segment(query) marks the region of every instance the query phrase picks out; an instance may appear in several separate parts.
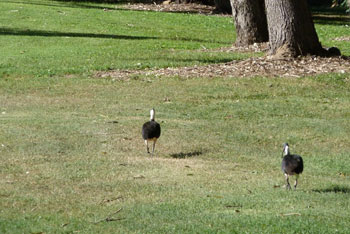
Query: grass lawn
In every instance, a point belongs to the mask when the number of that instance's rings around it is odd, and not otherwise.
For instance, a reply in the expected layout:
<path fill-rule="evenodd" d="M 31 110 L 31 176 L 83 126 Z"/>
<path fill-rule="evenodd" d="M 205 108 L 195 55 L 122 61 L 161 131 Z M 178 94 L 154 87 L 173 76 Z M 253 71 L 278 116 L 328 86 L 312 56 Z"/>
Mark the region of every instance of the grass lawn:
<path fill-rule="evenodd" d="M 63 2 L 39 0 L 23 1 L 1 1 L 0 18 L 0 39 L 2 54 L 0 60 L 0 76 L 49 76 L 71 74 L 88 74 L 92 71 L 125 68 L 137 68 L 179 66 L 223 62 L 248 56 L 243 54 L 215 53 L 204 53 L 198 49 L 230 46 L 234 39 L 234 28 L 230 18 L 225 18 L 216 16 L 208 17 L 203 15 L 133 11 L 124 9 L 118 10 L 112 4 L 105 11 L 103 6 L 85 5 Z"/>
<path fill-rule="evenodd" d="M 350 141 L 350 74 L 331 74 L 298 78 L 268 78 L 264 77 L 244 78 L 224 78 L 136 77 L 127 81 L 95 78 L 91 74 L 97 70 L 125 68 L 141 69 L 148 67 L 187 66 L 240 59 L 253 55 L 215 52 L 198 52 L 202 47 L 211 48 L 230 46 L 234 40 L 233 26 L 230 18 L 190 14 L 102 10 L 113 5 L 93 4 L 78 5 L 68 2 L 40 0 L 20 1 L 0 1 L 0 162 L 0 233 L 347 233 L 350 220 Z M 280 169 L 283 142 L 289 142 L 292 153 L 303 155 L 305 168 L 296 191 L 285 191 L 284 177 Z M 162 132 L 154 157 L 148 156 L 141 135 L 141 125 L 149 119 L 149 109 L 156 108 L 156 120 L 161 124 Z M 345 25 L 322 22 L 316 25 L 322 44 L 331 46 L 337 43 L 345 55 L 350 55 L 350 42 L 334 42 L 331 38 L 350 35 Z"/>

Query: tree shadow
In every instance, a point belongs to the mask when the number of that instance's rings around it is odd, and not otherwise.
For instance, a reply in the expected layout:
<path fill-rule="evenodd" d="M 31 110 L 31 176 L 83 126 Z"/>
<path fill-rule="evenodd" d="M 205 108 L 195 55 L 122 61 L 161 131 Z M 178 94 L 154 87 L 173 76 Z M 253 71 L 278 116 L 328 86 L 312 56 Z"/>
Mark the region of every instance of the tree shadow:
<path fill-rule="evenodd" d="M 333 8 L 329 7 L 316 7 L 311 9 L 312 13 L 312 19 L 313 19 L 315 23 L 325 25 L 342 25 L 346 24 L 350 22 L 350 18 L 348 13 L 346 13 L 346 8 L 340 7 L 342 8 L 337 7 Z"/>
<path fill-rule="evenodd" d="M 111 39 L 115 39 L 138 40 L 153 40 L 157 39 L 164 40 L 183 41 L 187 41 L 205 43 L 215 43 L 211 40 L 206 40 L 186 38 L 168 38 L 164 37 L 142 36 L 121 35 L 111 34 L 106 34 L 88 33 L 70 32 L 48 31 L 42 30 L 22 29 L 12 28 L 0 27 L 0 35 L 21 36 L 32 36 L 55 37 L 79 37 L 92 38 Z"/>
<path fill-rule="evenodd" d="M 33 30 L 28 29 L 28 30 L 19 29 L 5 28 L 1 28 L 0 26 L 0 35 L 22 36 L 35 36 L 56 37 L 76 37 L 97 38 L 118 39 L 139 40 L 154 39 L 158 39 L 156 37 L 140 36 L 119 35 L 109 34 L 104 34 L 86 33 L 64 32 L 55 31 Z"/>
<path fill-rule="evenodd" d="M 52 3 L 33 2 L 29 2 L 19 1 L 14 2 L 10 1 L 2 0 L 2 3 L 20 4 L 33 5 L 41 6 L 54 7 L 76 8 L 78 8 L 95 9 L 112 10 L 119 10 L 119 9 L 111 7 L 93 5 L 89 5 L 80 3 L 76 3 L 69 1 L 62 1 L 67 3 L 66 4 L 55 1 L 52 1 Z"/>
<path fill-rule="evenodd" d="M 345 7 L 340 7 L 321 6 L 317 7 L 311 7 L 310 9 L 313 15 L 314 14 L 318 14 L 335 15 L 347 15 L 346 10 L 348 9 Z"/>
<path fill-rule="evenodd" d="M 155 0 L 157 1 L 149 0 L 52 0 L 55 2 L 68 2 L 73 3 L 77 2 L 94 3 L 113 4 L 130 3 L 146 3 L 161 2 L 161 0 Z"/>
<path fill-rule="evenodd" d="M 346 194 L 350 193 L 350 188 L 345 186 L 342 186 L 336 185 L 325 189 L 316 189 L 312 190 L 313 192 L 322 193 L 342 193 Z"/>
<path fill-rule="evenodd" d="M 325 25 L 343 25 L 350 22 L 350 18 L 348 17 L 341 16 L 337 16 L 331 15 L 333 16 L 321 15 L 315 15 L 312 17 L 315 23 Z"/>
<path fill-rule="evenodd" d="M 185 158 L 198 156 L 203 154 L 203 152 L 201 151 L 192 151 L 194 152 L 189 152 L 185 153 L 183 152 L 170 154 L 170 155 L 172 158 L 183 159 Z"/>

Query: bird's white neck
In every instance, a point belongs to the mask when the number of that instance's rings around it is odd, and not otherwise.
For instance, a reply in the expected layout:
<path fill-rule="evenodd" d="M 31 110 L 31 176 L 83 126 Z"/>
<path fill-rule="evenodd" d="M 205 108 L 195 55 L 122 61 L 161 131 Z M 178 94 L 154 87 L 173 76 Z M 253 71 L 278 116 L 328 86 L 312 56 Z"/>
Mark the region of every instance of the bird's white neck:
<path fill-rule="evenodd" d="M 150 109 L 150 120 L 154 120 L 155 114 L 155 112 L 153 108 L 151 111 Z"/>
<path fill-rule="evenodd" d="M 284 156 L 289 154 L 289 147 L 287 144 L 284 149 Z"/>

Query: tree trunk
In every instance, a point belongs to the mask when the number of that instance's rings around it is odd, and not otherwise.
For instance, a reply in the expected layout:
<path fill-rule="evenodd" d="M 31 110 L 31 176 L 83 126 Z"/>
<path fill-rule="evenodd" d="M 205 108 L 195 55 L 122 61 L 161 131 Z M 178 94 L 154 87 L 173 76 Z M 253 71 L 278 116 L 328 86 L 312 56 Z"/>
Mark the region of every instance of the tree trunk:
<path fill-rule="evenodd" d="M 308 54 L 319 55 L 325 52 L 320 43 L 312 21 L 311 14 L 308 8 L 306 0 L 266 0 L 266 9 L 268 26 L 269 38 L 270 54 L 283 57 L 287 56 L 291 56 L 295 57 L 299 55 L 304 55 Z"/>
<path fill-rule="evenodd" d="M 235 23 L 236 31 L 236 46 L 247 46 L 256 43 L 267 42 L 269 38 L 265 10 L 265 5 L 264 0 L 231 0 L 232 11 L 233 17 Z"/>

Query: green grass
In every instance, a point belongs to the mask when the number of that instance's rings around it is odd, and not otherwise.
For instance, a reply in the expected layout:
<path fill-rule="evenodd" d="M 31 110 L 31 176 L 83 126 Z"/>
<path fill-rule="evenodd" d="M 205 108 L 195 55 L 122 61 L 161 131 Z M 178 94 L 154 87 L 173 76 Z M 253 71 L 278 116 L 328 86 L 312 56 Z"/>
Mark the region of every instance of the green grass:
<path fill-rule="evenodd" d="M 248 56 L 239 54 L 200 52 L 197 49 L 230 46 L 234 39 L 234 29 L 230 18 L 216 17 L 207 17 L 202 15 L 132 11 L 123 9 L 117 10 L 112 4 L 106 12 L 102 6 L 88 8 L 72 3 L 64 3 L 42 0 L 44 1 L 9 1 L 1 2 L 0 19 L 0 43 L 2 47 L 2 55 L 0 61 L 0 75 L 15 75 L 48 76 L 70 74 L 88 74 L 92 71 L 111 69 L 179 66 L 223 62 Z"/>
<path fill-rule="evenodd" d="M 333 40 L 339 37 L 345 36 L 349 37 L 350 35 L 349 29 L 350 23 L 350 15 L 344 12 L 347 10 L 343 8 L 326 9 L 320 8 L 316 8 L 318 9 L 314 9 L 313 15 L 314 21 L 316 24 L 315 26 L 320 40 L 324 47 L 330 47 L 334 46 L 338 47 L 343 55 L 350 56 L 350 47 L 348 42 Z"/>
<path fill-rule="evenodd" d="M 116 83 L 111 80 L 46 78 L 39 78 L 29 81 L 25 79 L 2 79 L 1 112 L 1 180 L 1 207 L 0 230 L 5 233 L 42 232 L 124 232 L 261 232 L 274 233 L 302 232 L 306 229 L 311 233 L 325 232 L 332 233 L 336 229 L 343 233 L 347 231 L 350 185 L 348 181 L 350 174 L 349 144 L 348 137 L 350 122 L 348 83 L 342 75 L 336 81 L 326 76 L 315 78 L 290 79 L 278 78 L 195 79 L 161 78 L 134 80 Z M 290 143 L 292 151 L 304 157 L 305 169 L 297 191 L 285 192 L 283 176 L 280 170 L 281 144 L 286 141 Z M 148 118 L 149 107 L 157 107 L 157 119 L 161 123 L 163 132 L 154 159 L 146 155 L 139 128 Z M 121 208 L 116 216 L 122 220 L 111 222 L 90 223 L 102 219 Z M 296 212 L 299 216 L 280 216 Z M 170 103 L 162 101 L 166 97 L 170 99 Z M 12 85 L 16 87 L 17 92 L 13 92 Z"/>
<path fill-rule="evenodd" d="M 330 74 L 313 77 L 291 78 L 199 78 L 183 79 L 179 77 L 162 78 L 141 76 L 130 80 L 97 79 L 90 76 L 91 72 L 110 68 L 143 68 L 139 63 L 154 67 L 202 64 L 246 57 L 251 55 L 197 52 L 201 45 L 210 48 L 228 45 L 233 42 L 230 19 L 214 16 L 124 11 L 104 11 L 99 8 L 76 7 L 74 3 L 37 0 L 14 4 L 15 1 L 2 1 L 0 5 L 2 28 L 0 39 L 4 51 L 1 57 L 0 106 L 0 233 L 276 233 L 347 233 L 349 224 L 350 164 L 349 152 L 350 112 L 349 74 Z M 292 152 L 304 156 L 305 169 L 296 191 L 285 191 L 284 177 L 280 169 L 283 142 L 289 142 Z M 149 110 L 153 106 L 156 110 L 156 118 L 162 127 L 162 135 L 157 145 L 155 158 L 148 155 L 141 137 L 141 126 L 149 117 Z M 342 26 L 318 24 L 316 29 L 330 31 L 320 35 L 322 44 L 342 30 Z M 121 35 L 132 37 L 157 37 L 157 39 L 101 38 L 94 35 Z M 65 11 L 71 18 L 59 21 L 58 11 Z M 10 11 L 21 6 L 24 13 L 13 16 Z M 36 25 L 29 20 L 41 18 L 48 23 Z M 110 217 L 118 220 L 108 222 L 102 221 L 120 209 L 118 213 Z M 137 26 L 128 31 L 123 21 Z M 342 49 L 350 48 L 349 42 L 342 42 Z M 91 55 L 91 62 L 86 62 L 87 54 Z M 15 17 L 30 17 L 20 21 Z M 152 22 L 155 27 L 151 27 L 145 22 Z M 172 39 L 177 33 L 181 39 Z M 169 22 L 176 22 L 173 29 Z M 91 36 L 78 36 L 84 33 Z"/>

